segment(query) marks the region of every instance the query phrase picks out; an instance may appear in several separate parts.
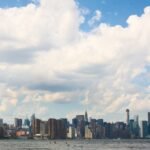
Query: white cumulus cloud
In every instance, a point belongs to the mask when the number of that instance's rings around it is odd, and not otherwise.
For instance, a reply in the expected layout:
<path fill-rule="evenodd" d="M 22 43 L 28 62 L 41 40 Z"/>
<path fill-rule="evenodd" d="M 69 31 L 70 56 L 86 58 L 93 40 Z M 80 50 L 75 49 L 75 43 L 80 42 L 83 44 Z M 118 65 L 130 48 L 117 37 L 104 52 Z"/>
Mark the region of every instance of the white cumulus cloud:
<path fill-rule="evenodd" d="M 105 117 L 112 120 L 112 113 L 120 118 L 122 117 L 116 113 L 123 112 L 127 107 L 137 113 L 148 111 L 148 106 L 150 99 L 150 85 L 139 82 L 139 75 L 141 80 L 145 77 L 149 78 L 150 70 L 150 49 L 149 45 L 150 33 L 150 7 L 145 8 L 144 13 L 140 16 L 132 15 L 127 19 L 128 27 L 116 26 L 110 26 L 104 23 L 92 28 L 88 33 L 81 31 L 80 26 L 84 17 L 78 5 L 72 0 L 41 0 L 39 5 L 34 4 L 30 4 L 24 7 L 16 8 L 18 7 L 4 9 L 0 9 L 0 70 L 0 107 L 1 117 L 8 116 L 12 113 L 16 115 L 23 111 L 22 115 L 29 113 L 38 112 L 38 116 L 47 116 L 49 108 L 47 104 L 56 103 L 64 104 L 73 102 L 79 105 L 83 108 L 88 107 L 91 116 L 100 117 Z M 90 20 L 90 25 L 93 25 L 101 19 L 101 13 L 98 9 L 95 16 Z M 77 107 L 70 112 L 66 112 L 68 117 L 73 115 L 76 111 L 80 112 L 84 111 Z M 65 111 L 65 107 L 61 109 Z"/>

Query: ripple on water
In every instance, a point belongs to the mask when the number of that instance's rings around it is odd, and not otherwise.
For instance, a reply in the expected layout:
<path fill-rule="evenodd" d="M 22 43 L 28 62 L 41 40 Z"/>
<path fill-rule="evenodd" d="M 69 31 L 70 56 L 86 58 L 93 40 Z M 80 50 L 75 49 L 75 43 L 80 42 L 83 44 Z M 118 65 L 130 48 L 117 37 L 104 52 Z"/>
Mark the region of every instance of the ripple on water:
<path fill-rule="evenodd" d="M 1 140 L 0 143 L 0 150 L 150 150 L 150 140 L 63 140 L 51 141 L 47 140 L 43 141 L 27 140 L 28 141 L 18 140 Z"/>

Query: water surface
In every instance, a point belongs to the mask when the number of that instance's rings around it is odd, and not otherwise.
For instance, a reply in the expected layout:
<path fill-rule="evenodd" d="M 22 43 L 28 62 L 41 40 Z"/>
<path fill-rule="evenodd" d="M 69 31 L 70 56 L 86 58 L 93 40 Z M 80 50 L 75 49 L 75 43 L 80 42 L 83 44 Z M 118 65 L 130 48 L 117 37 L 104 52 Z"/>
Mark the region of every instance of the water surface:
<path fill-rule="evenodd" d="M 150 140 L 57 140 L 53 141 L 47 140 L 25 140 L 27 141 L 21 140 L 1 140 L 0 143 L 0 150 L 150 150 Z"/>

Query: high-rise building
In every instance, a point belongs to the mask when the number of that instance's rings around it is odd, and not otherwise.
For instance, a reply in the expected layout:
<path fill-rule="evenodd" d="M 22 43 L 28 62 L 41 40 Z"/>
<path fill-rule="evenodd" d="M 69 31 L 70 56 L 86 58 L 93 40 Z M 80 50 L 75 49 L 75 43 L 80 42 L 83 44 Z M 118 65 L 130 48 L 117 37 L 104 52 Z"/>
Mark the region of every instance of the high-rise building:
<path fill-rule="evenodd" d="M 96 138 L 96 128 L 97 124 L 96 123 L 96 119 L 91 119 L 89 124 L 91 131 L 93 135 L 93 138 Z"/>
<path fill-rule="evenodd" d="M 69 126 L 67 134 L 67 138 L 72 139 L 76 138 L 75 137 L 75 128 L 71 126 Z"/>
<path fill-rule="evenodd" d="M 0 127 L 3 126 L 3 119 L 0 118 Z"/>
<path fill-rule="evenodd" d="M 148 122 L 146 121 L 141 121 L 141 138 L 145 138 L 148 134 Z"/>
<path fill-rule="evenodd" d="M 104 120 L 102 119 L 97 119 L 97 125 L 99 125 L 103 126 Z"/>
<path fill-rule="evenodd" d="M 150 112 L 148 112 L 148 124 L 150 124 Z"/>
<path fill-rule="evenodd" d="M 85 120 L 85 123 L 88 124 L 88 114 L 86 110 L 85 112 L 85 118 L 84 116 Z"/>
<path fill-rule="evenodd" d="M 126 123 L 129 127 L 129 120 L 130 118 L 129 113 L 129 109 L 126 109 Z"/>
<path fill-rule="evenodd" d="M 32 127 L 32 131 L 33 135 L 40 134 L 40 126 L 41 120 L 39 119 L 35 119 L 33 122 Z"/>
<path fill-rule="evenodd" d="M 139 121 L 139 116 L 137 114 L 134 118 L 133 129 L 134 138 L 135 136 L 136 138 L 140 136 L 140 132 Z"/>
<path fill-rule="evenodd" d="M 84 138 L 87 139 L 92 139 L 93 137 L 93 135 L 91 129 L 87 126 L 85 126 L 85 134 Z"/>
<path fill-rule="evenodd" d="M 73 118 L 72 121 L 72 126 L 75 128 L 77 128 L 77 122 L 78 124 L 77 118 Z"/>
<path fill-rule="evenodd" d="M 66 120 L 67 119 L 58 119 L 60 120 L 53 119 L 49 119 L 48 122 L 48 137 L 51 139 L 65 139 L 67 136 Z"/>
<path fill-rule="evenodd" d="M 15 128 L 22 128 L 22 119 L 18 118 L 15 118 Z"/>
<path fill-rule="evenodd" d="M 40 124 L 40 134 L 43 136 L 47 136 L 48 134 L 48 122 L 46 121 L 41 121 Z"/>
<path fill-rule="evenodd" d="M 48 137 L 51 139 L 55 139 L 57 134 L 57 127 L 56 129 L 57 123 L 56 119 L 54 119 L 50 118 L 48 121 Z"/>
<path fill-rule="evenodd" d="M 66 121 L 64 119 L 60 119 L 56 121 L 57 127 L 56 129 L 57 137 L 55 138 L 60 139 L 65 139 L 67 136 L 67 130 Z"/>
<path fill-rule="evenodd" d="M 3 138 L 4 136 L 4 131 L 3 127 L 0 127 L 0 138 Z"/>
<path fill-rule="evenodd" d="M 148 133 L 150 136 L 150 112 L 148 112 Z"/>
<path fill-rule="evenodd" d="M 80 138 L 84 138 L 85 129 L 84 126 L 85 126 L 84 115 L 78 115 L 76 116 L 77 122 L 77 137 Z"/>
<path fill-rule="evenodd" d="M 35 134 L 35 118 L 36 120 L 35 115 L 34 113 L 31 117 L 31 123 L 30 127 L 31 125 L 30 130 L 31 134 L 30 132 L 31 136 Z"/>

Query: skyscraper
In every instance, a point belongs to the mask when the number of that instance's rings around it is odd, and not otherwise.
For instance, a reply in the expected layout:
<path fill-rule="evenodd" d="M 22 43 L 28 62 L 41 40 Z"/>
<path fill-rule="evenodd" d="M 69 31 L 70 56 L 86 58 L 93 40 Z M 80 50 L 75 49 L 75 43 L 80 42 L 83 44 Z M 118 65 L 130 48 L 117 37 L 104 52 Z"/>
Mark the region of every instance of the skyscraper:
<path fill-rule="evenodd" d="M 148 112 L 148 133 L 150 136 L 150 112 Z"/>
<path fill-rule="evenodd" d="M 129 113 L 129 109 L 126 109 L 126 122 L 129 127 L 129 117 L 130 119 Z"/>
<path fill-rule="evenodd" d="M 0 119 L 0 126 L 3 126 L 3 119 Z"/>
<path fill-rule="evenodd" d="M 148 124 L 150 124 L 150 112 L 148 112 Z"/>
<path fill-rule="evenodd" d="M 142 121 L 141 124 L 141 138 L 145 138 L 148 134 L 148 122 L 146 121 Z"/>
<path fill-rule="evenodd" d="M 18 128 L 22 128 L 22 119 L 16 118 L 15 119 L 15 127 Z"/>
<path fill-rule="evenodd" d="M 86 110 L 85 112 L 85 123 L 87 126 L 88 122 L 88 115 Z"/>
<path fill-rule="evenodd" d="M 78 115 L 76 116 L 77 122 L 77 134 L 78 138 L 83 138 L 84 136 L 84 130 L 85 122 L 84 115 Z"/>

